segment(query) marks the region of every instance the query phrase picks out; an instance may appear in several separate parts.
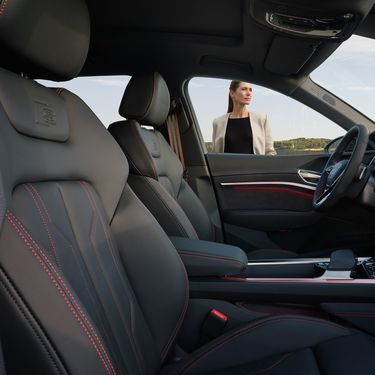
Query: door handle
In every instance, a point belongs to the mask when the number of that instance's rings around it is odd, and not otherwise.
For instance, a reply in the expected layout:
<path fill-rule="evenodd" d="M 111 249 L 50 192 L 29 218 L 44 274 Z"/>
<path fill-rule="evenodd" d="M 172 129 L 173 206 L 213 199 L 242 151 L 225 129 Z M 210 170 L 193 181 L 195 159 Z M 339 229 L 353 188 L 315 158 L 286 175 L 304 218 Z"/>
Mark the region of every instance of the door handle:
<path fill-rule="evenodd" d="M 306 183 L 316 185 L 321 176 L 322 175 L 318 172 L 306 170 L 298 170 L 298 174 L 302 180 Z"/>

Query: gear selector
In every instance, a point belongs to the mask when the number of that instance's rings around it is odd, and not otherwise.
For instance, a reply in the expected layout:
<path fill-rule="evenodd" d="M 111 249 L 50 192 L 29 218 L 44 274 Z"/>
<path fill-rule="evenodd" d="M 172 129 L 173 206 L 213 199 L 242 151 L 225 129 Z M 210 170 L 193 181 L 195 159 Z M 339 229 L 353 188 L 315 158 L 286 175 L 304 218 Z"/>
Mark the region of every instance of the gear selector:
<path fill-rule="evenodd" d="M 357 260 L 352 250 L 348 249 L 344 249 L 342 250 L 337 250 L 332 252 L 329 263 L 327 267 L 326 271 L 321 278 L 330 279 L 351 279 L 351 273 L 357 265 Z"/>

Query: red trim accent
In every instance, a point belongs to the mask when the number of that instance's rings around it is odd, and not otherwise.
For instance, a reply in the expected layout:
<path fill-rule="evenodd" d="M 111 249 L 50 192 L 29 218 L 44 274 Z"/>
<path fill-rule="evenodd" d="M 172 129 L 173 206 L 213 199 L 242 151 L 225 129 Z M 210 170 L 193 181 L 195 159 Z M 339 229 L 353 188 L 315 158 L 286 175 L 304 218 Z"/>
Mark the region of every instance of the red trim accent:
<path fill-rule="evenodd" d="M 227 280 L 236 281 L 250 282 L 269 283 L 269 282 L 276 283 L 280 282 L 281 283 L 294 283 L 292 282 L 299 283 L 331 283 L 336 284 L 334 283 L 345 284 L 375 284 L 375 279 L 353 279 L 351 280 L 333 279 L 305 278 L 246 278 L 227 276 L 223 276 L 222 278 Z"/>
<path fill-rule="evenodd" d="M 221 319 L 221 320 L 226 321 L 228 320 L 228 317 L 226 315 L 215 309 L 211 309 L 210 314 L 214 315 Z"/>
<path fill-rule="evenodd" d="M 313 197 L 313 193 L 303 192 L 294 189 L 278 187 L 269 187 L 239 186 L 233 186 L 234 189 L 240 191 L 263 191 L 280 192 L 284 192 L 300 196 L 306 198 L 310 199 Z"/>

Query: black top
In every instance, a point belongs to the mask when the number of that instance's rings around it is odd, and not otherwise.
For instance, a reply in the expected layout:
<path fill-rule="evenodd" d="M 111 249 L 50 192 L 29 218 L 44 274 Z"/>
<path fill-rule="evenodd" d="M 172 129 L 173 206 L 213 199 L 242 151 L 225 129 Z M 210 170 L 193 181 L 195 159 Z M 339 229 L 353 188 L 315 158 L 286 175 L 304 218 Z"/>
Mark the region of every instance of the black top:
<path fill-rule="evenodd" d="M 225 137 L 225 141 L 224 152 L 233 153 L 248 153 L 253 154 L 253 138 L 250 119 L 248 116 L 243 118 L 229 118 L 228 120 Z"/>

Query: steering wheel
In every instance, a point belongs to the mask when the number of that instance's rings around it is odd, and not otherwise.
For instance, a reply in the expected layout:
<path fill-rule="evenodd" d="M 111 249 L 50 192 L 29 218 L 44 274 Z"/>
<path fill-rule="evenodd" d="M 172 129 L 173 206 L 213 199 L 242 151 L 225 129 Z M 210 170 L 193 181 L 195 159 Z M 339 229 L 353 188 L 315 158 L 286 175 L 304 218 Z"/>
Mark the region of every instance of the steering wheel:
<path fill-rule="evenodd" d="M 357 174 L 367 148 L 369 137 L 368 129 L 362 125 L 355 125 L 348 131 L 330 157 L 322 173 L 313 196 L 313 205 L 316 210 L 323 210 L 332 207 L 340 198 L 344 197 L 347 190 Z M 349 159 L 342 159 L 347 146 L 355 139 L 355 144 L 353 150 Z"/>

